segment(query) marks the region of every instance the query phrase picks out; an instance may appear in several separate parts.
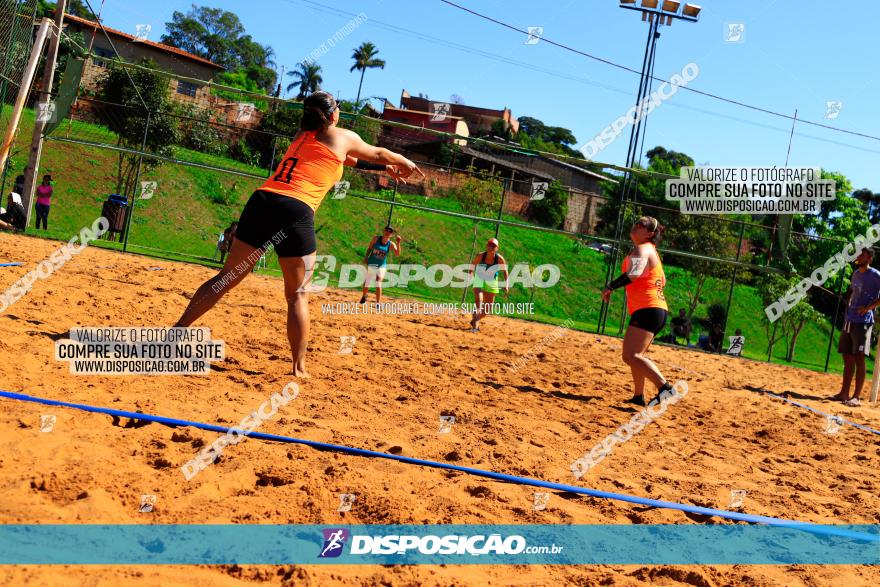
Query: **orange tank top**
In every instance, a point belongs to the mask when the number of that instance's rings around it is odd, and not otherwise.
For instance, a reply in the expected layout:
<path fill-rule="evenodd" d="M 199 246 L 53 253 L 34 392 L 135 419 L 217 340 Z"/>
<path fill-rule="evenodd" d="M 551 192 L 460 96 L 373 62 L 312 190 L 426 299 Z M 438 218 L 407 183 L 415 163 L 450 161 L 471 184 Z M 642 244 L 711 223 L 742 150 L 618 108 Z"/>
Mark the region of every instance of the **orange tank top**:
<path fill-rule="evenodd" d="M 329 190 L 342 178 L 344 161 L 327 146 L 317 140 L 315 132 L 308 131 L 302 133 L 290 146 L 275 172 L 259 189 L 295 198 L 304 202 L 316 211 Z"/>
<path fill-rule="evenodd" d="M 663 291 L 666 283 L 665 274 L 658 255 L 658 264 L 651 268 L 646 269 L 641 275 L 633 280 L 626 288 L 628 312 L 631 316 L 637 310 L 647 308 L 659 308 L 668 310 Z M 628 257 L 624 260 L 622 269 L 624 273 L 629 270 L 630 258 Z"/>

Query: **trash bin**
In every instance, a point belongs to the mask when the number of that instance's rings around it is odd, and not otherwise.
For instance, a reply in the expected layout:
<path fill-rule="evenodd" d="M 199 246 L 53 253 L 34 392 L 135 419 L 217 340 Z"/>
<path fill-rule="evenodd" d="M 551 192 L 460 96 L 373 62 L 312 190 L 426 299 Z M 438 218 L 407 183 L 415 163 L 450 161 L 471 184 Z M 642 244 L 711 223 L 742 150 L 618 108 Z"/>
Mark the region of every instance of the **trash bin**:
<path fill-rule="evenodd" d="M 111 241 L 122 240 L 122 235 L 125 229 L 126 215 L 128 202 L 126 197 L 116 194 L 111 194 L 103 204 L 102 211 L 102 216 L 108 219 L 109 226 L 108 230 L 104 237 Z"/>

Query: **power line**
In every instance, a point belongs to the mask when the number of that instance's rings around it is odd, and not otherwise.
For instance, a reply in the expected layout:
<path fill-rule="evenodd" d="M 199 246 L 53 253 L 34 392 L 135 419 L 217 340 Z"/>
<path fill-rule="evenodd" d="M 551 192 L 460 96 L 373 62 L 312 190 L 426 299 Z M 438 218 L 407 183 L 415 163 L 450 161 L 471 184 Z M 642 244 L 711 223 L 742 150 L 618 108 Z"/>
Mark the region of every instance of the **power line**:
<path fill-rule="evenodd" d="M 368 22 L 386 30 L 463 52 L 468 54 L 475 55 L 499 62 L 520 67 L 559 78 L 594 86 L 625 95 L 630 95 L 630 91 L 610 86 L 594 80 L 547 68 L 511 58 L 503 55 L 482 50 L 457 43 L 412 30 L 369 18 Z M 310 9 L 340 16 L 357 16 L 356 14 L 307 0 L 282 0 L 288 3 L 294 3 L 306 5 Z"/>
<path fill-rule="evenodd" d="M 613 92 L 629 96 L 631 91 L 618 88 L 590 79 L 569 74 L 517 60 L 501 55 L 466 46 L 370 18 L 367 22 L 392 32 L 450 48 L 469 54 L 543 73 L 551 76 L 601 88 Z M 782 129 L 730 115 L 710 111 L 697 107 L 669 101 L 668 106 L 733 120 L 743 124 L 777 131 Z M 282 0 L 288 3 L 302 5 L 312 10 L 347 17 L 357 16 L 356 14 L 309 0 Z M 842 146 L 863 152 L 876 153 L 880 151 L 861 147 L 829 139 L 796 132 L 795 136 L 806 137 L 816 141 Z M 870 135 L 865 135 L 813 122 L 815 126 L 871 138 L 879 139 Z M 639 73 L 638 71 L 600 58 L 589 55 L 587 56 L 634 73 Z M 769 112 L 790 119 L 790 116 Z M 799 118 L 798 122 L 809 122 Z M 698 95 L 705 93 L 697 90 Z M 514 27 L 517 32 L 522 32 Z"/>
<path fill-rule="evenodd" d="M 584 169 L 602 169 L 633 173 L 665 179 L 674 177 L 642 168 L 629 168 L 597 161 L 590 161 L 577 157 L 505 144 L 482 138 L 464 136 L 388 120 L 379 120 L 357 114 L 356 116 L 378 124 L 418 131 L 440 137 L 454 139 L 464 139 L 469 142 L 508 152 L 526 151 L 533 155 L 543 156 L 572 163 Z M 277 98 L 269 95 L 252 93 L 245 90 L 159 70 L 153 70 L 141 65 L 118 59 L 102 57 L 102 59 L 113 62 L 125 69 L 134 68 L 184 80 L 189 80 L 218 89 L 233 92 L 259 100 L 300 105 L 296 101 Z M 546 70 L 489 53 L 448 42 L 426 35 L 370 19 L 369 22 L 406 34 L 419 37 L 430 42 L 437 42 L 453 48 L 477 54 L 490 58 L 498 57 L 511 63 L 545 71 L 553 75 L 552 70 Z M 698 108 L 672 103 L 674 107 L 695 111 L 777 131 L 781 129 Z M 306 0 L 285 0 L 285 2 L 307 4 L 310 8 L 347 16 L 351 13 L 324 6 L 319 3 Z M 827 142 L 863 151 L 876 153 L 877 151 L 866 149 L 827 139 L 796 133 L 798 135 L 822 142 Z M 596 83 L 600 86 L 623 93 L 629 93 Z M 63 33 L 70 40 L 79 46 L 69 35 Z M 590 81 L 566 76 L 577 81 Z"/>
<path fill-rule="evenodd" d="M 728 103 L 789 120 L 793 120 L 793 116 L 749 104 L 740 101 L 683 85 L 678 88 Z M 541 41 L 574 53 L 635 74 L 641 74 L 638 70 L 614 62 L 541 36 Z M 521 34 L 528 35 L 528 31 L 459 5 L 449 0 L 439 0 L 443 3 Z M 880 137 L 859 132 L 840 128 L 799 118 L 798 122 L 834 131 L 879 141 Z M 669 81 L 652 75 L 650 79 L 662 82 Z"/>

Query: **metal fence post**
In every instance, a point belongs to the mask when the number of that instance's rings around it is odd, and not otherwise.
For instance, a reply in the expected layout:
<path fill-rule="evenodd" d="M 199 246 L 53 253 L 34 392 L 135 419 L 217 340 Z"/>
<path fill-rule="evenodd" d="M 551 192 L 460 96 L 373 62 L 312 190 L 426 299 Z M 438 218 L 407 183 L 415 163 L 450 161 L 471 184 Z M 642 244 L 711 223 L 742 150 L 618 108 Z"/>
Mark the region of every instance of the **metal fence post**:
<path fill-rule="evenodd" d="M 133 215 L 138 185 L 140 180 L 140 176 L 143 159 L 143 154 L 145 150 L 151 119 L 151 114 L 147 111 L 147 116 L 144 134 L 140 152 L 138 156 L 138 161 L 134 185 L 132 187 L 131 202 L 127 212 L 124 233 L 123 252 L 127 252 L 127 246 L 129 238 L 131 219 Z"/>
<path fill-rule="evenodd" d="M 846 279 L 845 273 L 841 270 L 840 277 L 840 283 L 838 289 L 836 307 L 831 322 L 831 327 L 826 354 L 826 358 L 824 368 L 824 372 L 828 372 L 830 357 L 833 341 L 836 324 L 840 308 L 840 304 L 843 294 L 843 286 Z M 878 361 L 877 357 L 875 357 L 875 361 Z"/>
<path fill-rule="evenodd" d="M 734 269 L 731 281 L 725 315 L 724 326 L 722 330 L 722 345 L 725 335 L 726 335 L 730 317 L 730 311 L 738 269 L 738 264 Z M 741 223 L 741 227 L 738 246 L 735 260 L 739 263 L 743 243 L 745 223 Z"/>
<path fill-rule="evenodd" d="M 394 208 L 394 203 L 396 202 L 396 198 L 398 191 L 399 182 L 395 181 L 394 186 L 392 197 L 392 202 L 389 209 L 388 220 L 387 218 L 386 226 L 392 226 L 392 219 Z"/>
<path fill-rule="evenodd" d="M 275 168 L 275 160 L 277 145 L 277 136 L 273 134 L 272 145 L 272 152 L 270 160 L 268 166 L 268 172 L 267 177 L 271 177 L 272 173 Z"/>
<path fill-rule="evenodd" d="M 508 180 L 503 178 L 502 187 L 502 191 L 500 204 L 498 212 L 497 220 L 502 221 L 503 215 L 505 196 L 508 188 Z M 500 222 L 496 222 L 495 237 L 497 239 L 500 233 Z"/>

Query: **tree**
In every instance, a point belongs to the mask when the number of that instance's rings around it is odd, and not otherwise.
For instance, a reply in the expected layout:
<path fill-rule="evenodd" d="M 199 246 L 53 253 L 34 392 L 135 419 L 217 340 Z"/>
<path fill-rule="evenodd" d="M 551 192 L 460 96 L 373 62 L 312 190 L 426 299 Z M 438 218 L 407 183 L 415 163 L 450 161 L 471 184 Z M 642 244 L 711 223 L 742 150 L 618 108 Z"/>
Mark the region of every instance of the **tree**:
<path fill-rule="evenodd" d="M 212 88 L 212 93 L 225 99 L 232 101 L 246 101 L 253 102 L 257 108 L 263 109 L 268 105 L 266 101 L 252 98 L 254 94 L 261 95 L 265 95 L 266 91 L 254 80 L 248 76 L 247 70 L 241 69 L 234 72 L 222 72 L 216 76 L 214 81 L 221 85 L 233 88 L 238 88 L 251 96 L 244 96 L 240 93 L 233 90 L 227 90 Z"/>
<path fill-rule="evenodd" d="M 493 136 L 499 137 L 505 140 L 510 140 L 513 138 L 513 134 L 509 124 L 506 120 L 498 118 L 491 124 L 491 132 Z"/>
<path fill-rule="evenodd" d="M 710 218 L 687 214 L 679 214 L 666 224 L 669 238 L 665 244 L 676 250 L 717 258 L 730 258 L 735 255 L 738 242 L 738 234 L 735 230 L 734 225 L 717 218 Z M 734 266 L 711 259 L 704 259 L 686 256 L 677 256 L 671 257 L 667 253 L 667 259 L 674 259 L 674 264 L 690 271 L 695 284 L 685 290 L 688 308 L 688 315 L 692 316 L 701 301 L 705 289 L 711 278 L 721 281 L 731 279 Z M 648 210 L 647 215 L 658 216 L 653 210 Z"/>
<path fill-rule="evenodd" d="M 320 74 L 321 66 L 312 62 L 302 62 L 297 65 L 299 69 L 288 72 L 287 75 L 297 80 L 288 85 L 286 91 L 290 92 L 298 87 L 299 91 L 296 98 L 298 101 L 302 101 L 310 94 L 321 89 L 320 86 L 323 82 L 323 78 Z"/>
<path fill-rule="evenodd" d="M 357 70 L 361 72 L 359 85 L 356 102 L 360 101 L 361 90 L 364 76 L 366 69 L 371 68 L 379 68 L 384 69 L 386 63 L 384 60 L 376 58 L 378 54 L 378 50 L 372 43 L 367 41 L 354 50 L 352 57 L 356 63 L 350 68 L 350 72 Z"/>
<path fill-rule="evenodd" d="M 794 361 L 795 348 L 799 335 L 808 322 L 818 323 L 822 321 L 822 316 L 807 302 L 808 298 L 805 298 L 784 313 L 773 324 L 763 311 L 762 316 L 769 343 L 768 352 L 772 352 L 773 347 L 781 338 L 786 338 L 786 349 L 785 360 L 789 362 Z M 799 282 L 800 278 L 796 276 L 786 278 L 772 273 L 760 280 L 759 290 L 762 295 L 762 300 L 765 307 L 776 301 Z"/>
<path fill-rule="evenodd" d="M 867 211 L 870 221 L 872 224 L 880 222 L 880 193 L 876 193 L 866 187 L 853 192 L 851 196 L 862 202 L 867 206 Z"/>
<path fill-rule="evenodd" d="M 284 137 L 294 137 L 299 130 L 303 112 L 301 108 L 294 108 L 287 104 L 283 104 L 269 112 L 261 119 L 259 129 L 261 133 L 248 133 L 247 138 L 248 144 L 251 149 L 259 153 L 259 162 L 260 166 L 274 169 L 283 157 L 290 143 L 290 139 Z M 275 159 L 272 161 L 273 145 L 274 149 Z M 272 140 L 265 139 L 272 136 Z"/>
<path fill-rule="evenodd" d="M 101 122 L 117 135 L 117 145 L 123 149 L 140 152 L 142 147 L 145 152 L 163 156 L 170 156 L 174 145 L 179 139 L 175 120 L 169 115 L 171 108 L 168 93 L 168 77 L 158 72 L 158 64 L 151 60 L 145 59 L 140 62 L 141 68 L 129 68 L 127 73 L 121 65 L 114 65 L 99 81 L 99 98 L 112 105 L 100 110 Z M 140 157 L 135 153 L 120 151 L 118 156 L 117 179 L 117 193 L 129 195 L 134 192 L 134 183 Z M 162 161 L 152 158 L 142 158 L 142 171 L 159 166 Z M 134 87 L 129 80 L 129 74 L 134 82 Z"/>
<path fill-rule="evenodd" d="M 274 89 L 275 80 L 273 48 L 256 43 L 250 35 L 245 34 L 245 29 L 238 16 L 231 12 L 221 9 L 193 6 L 185 15 L 177 10 L 173 13 L 171 22 L 166 23 L 167 34 L 161 37 L 160 42 L 179 48 L 223 66 L 230 73 L 244 68 L 261 89 L 269 92 Z"/>
<path fill-rule="evenodd" d="M 571 130 L 561 127 L 548 126 L 538 119 L 527 116 L 519 117 L 519 131 L 513 139 L 519 144 L 532 150 L 549 152 L 583 159 L 583 154 L 572 147 L 577 141 Z"/>
<path fill-rule="evenodd" d="M 569 193 L 563 187 L 559 181 L 554 180 L 546 191 L 543 199 L 535 200 L 530 203 L 532 212 L 535 219 L 542 225 L 552 228 L 563 228 L 564 221 L 568 213 L 568 201 Z"/>
<path fill-rule="evenodd" d="M 694 165 L 694 160 L 685 154 L 667 150 L 659 146 L 647 151 L 648 163 L 647 170 L 660 174 L 679 176 L 681 167 Z M 617 184 L 603 182 L 603 189 L 608 199 L 599 211 L 599 223 L 602 234 L 606 236 L 613 236 L 617 225 L 620 202 L 625 179 L 621 176 Z M 630 195 L 635 201 L 661 207 L 670 207 L 665 198 L 665 178 L 634 174 L 634 195 Z M 656 217 L 663 225 L 670 226 L 679 215 L 679 212 L 666 212 L 652 209 L 648 215 Z M 629 207 L 630 215 L 624 222 L 634 221 L 636 217 L 632 216 L 632 207 Z M 637 162 L 634 168 L 642 169 Z"/>
<path fill-rule="evenodd" d="M 65 8 L 65 13 L 94 21 L 94 16 L 84 3 L 83 0 L 68 0 L 67 4 Z M 43 17 L 52 18 L 56 6 L 56 2 L 51 0 L 38 0 L 36 15 L 38 19 Z"/>

